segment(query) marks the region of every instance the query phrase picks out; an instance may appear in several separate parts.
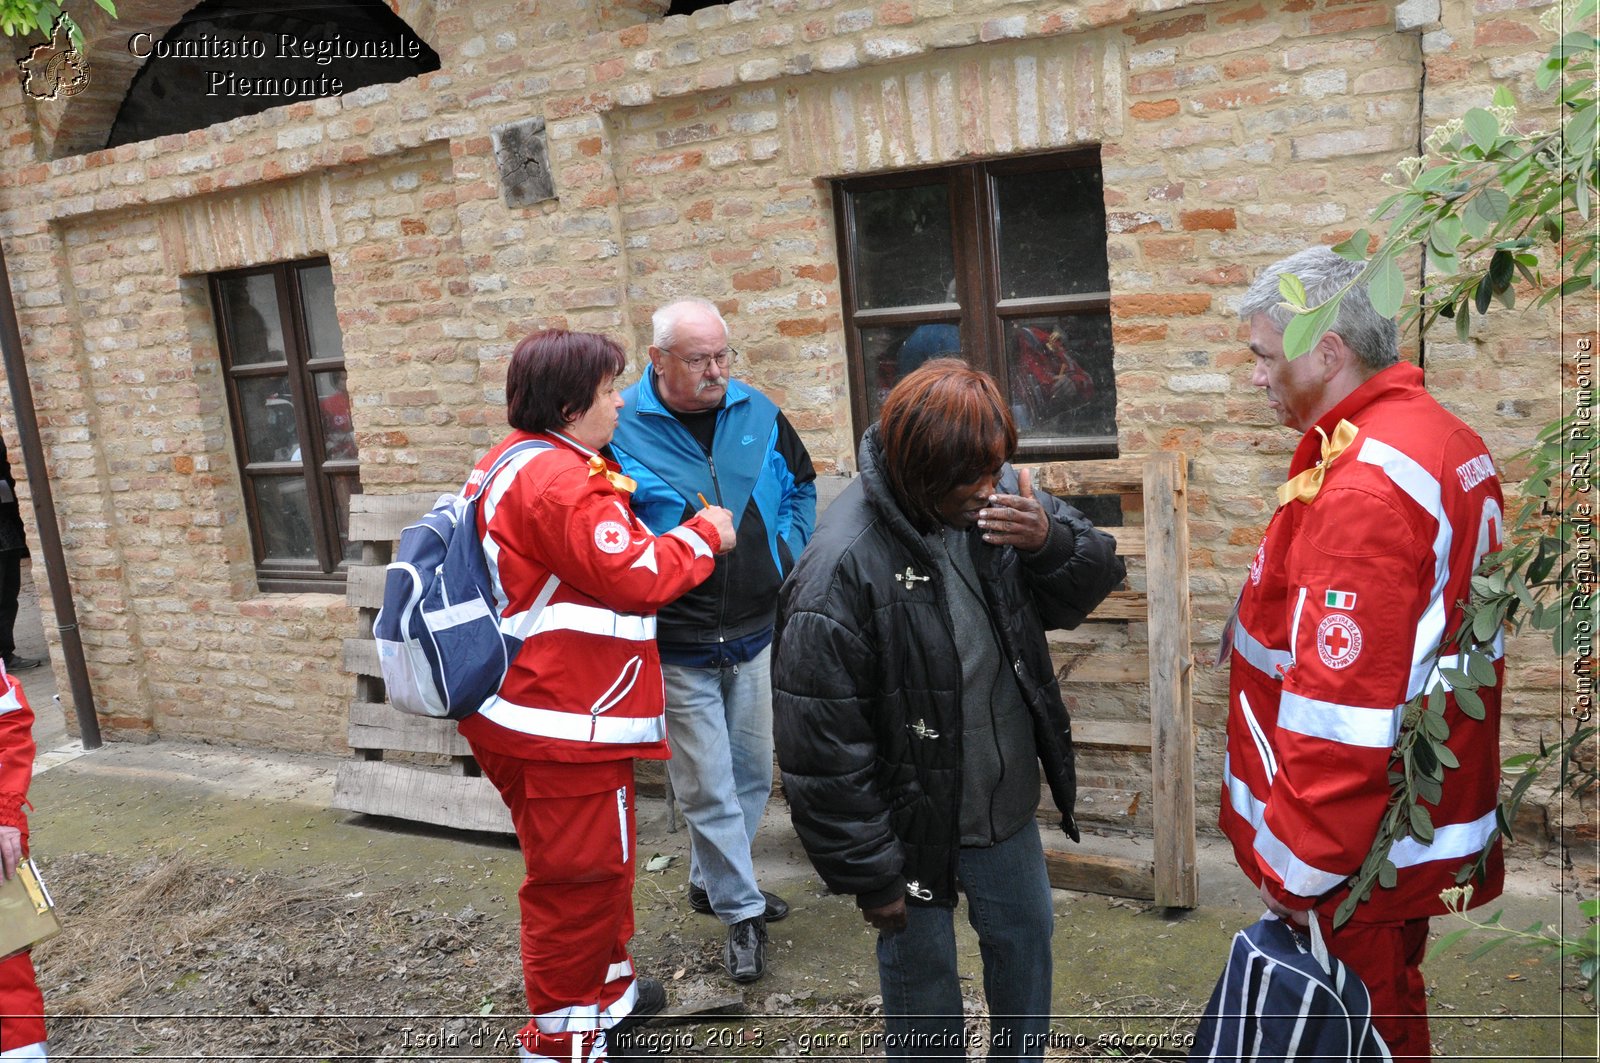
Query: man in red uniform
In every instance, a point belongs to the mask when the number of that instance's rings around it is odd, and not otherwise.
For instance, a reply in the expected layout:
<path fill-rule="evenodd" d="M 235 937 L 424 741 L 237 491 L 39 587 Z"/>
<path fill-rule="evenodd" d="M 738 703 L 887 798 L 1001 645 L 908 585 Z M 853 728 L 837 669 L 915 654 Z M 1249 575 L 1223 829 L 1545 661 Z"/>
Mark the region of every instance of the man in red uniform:
<path fill-rule="evenodd" d="M 1397 325 L 1377 314 L 1360 285 L 1347 294 L 1332 329 L 1306 354 L 1289 362 L 1281 341 L 1291 313 L 1280 304 L 1278 277 L 1287 272 L 1303 281 L 1311 306 L 1328 299 L 1360 272 L 1361 266 L 1317 246 L 1273 264 L 1253 283 L 1240 306 L 1256 361 L 1252 377 L 1281 423 L 1303 435 L 1244 585 L 1230 631 L 1230 699 L 1221 821 L 1241 866 L 1272 911 L 1303 924 L 1314 907 L 1325 928 L 1370 849 L 1390 796 L 1387 772 L 1403 708 L 1416 695 L 1440 686 L 1441 641 L 1459 626 L 1473 571 L 1503 541 L 1502 498 L 1492 459 L 1480 437 L 1427 394 L 1419 368 L 1398 362 Z M 1376 1026 L 1398 1059 L 1430 1057 L 1422 961 L 1430 916 L 1444 912 L 1439 892 L 1454 885 L 1457 871 L 1491 845 L 1485 878 L 1475 884 L 1474 905 L 1499 895 L 1503 874 L 1495 820 L 1499 774 L 1498 734 L 1503 668 L 1501 638 L 1494 645 L 1496 684 L 1480 689 L 1487 718 L 1473 721 L 1447 699 L 1448 744 L 1461 766 L 1446 771 L 1441 800 L 1429 810 L 1437 832 L 1428 846 L 1408 836 L 1387 854 L 1399 873 L 1393 887 L 1379 887 L 1330 938 L 1330 950 L 1360 975 L 1371 993 Z"/>
<path fill-rule="evenodd" d="M 9 881 L 27 852 L 28 836 L 26 817 L 23 810 L 32 773 L 35 748 L 32 732 L 34 717 L 19 682 L 0 666 L 0 870 Z M 0 1060 L 48 1060 L 42 998 L 29 953 L 25 950 L 0 960 Z"/>

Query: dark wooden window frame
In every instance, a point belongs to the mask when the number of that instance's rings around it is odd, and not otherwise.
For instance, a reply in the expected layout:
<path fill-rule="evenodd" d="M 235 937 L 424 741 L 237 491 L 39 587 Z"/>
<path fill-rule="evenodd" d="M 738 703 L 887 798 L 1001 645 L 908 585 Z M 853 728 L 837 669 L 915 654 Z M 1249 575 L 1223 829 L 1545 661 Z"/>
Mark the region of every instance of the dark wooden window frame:
<path fill-rule="evenodd" d="M 1098 148 L 1085 150 L 1018 157 L 838 180 L 832 186 L 839 254 L 854 437 L 858 442 L 869 423 L 867 367 L 861 336 L 862 329 L 958 320 L 962 346 L 971 364 L 993 375 L 1006 393 L 1010 381 L 1004 348 L 1005 323 L 1017 317 L 1099 313 L 1109 311 L 1110 291 L 1053 297 L 1004 299 L 999 295 L 1000 263 L 995 182 L 1001 177 L 1030 172 L 1101 167 Z M 940 184 L 948 185 L 953 246 L 959 302 L 860 311 L 854 266 L 857 246 L 852 196 L 857 193 Z M 1111 436 L 1019 443 L 1018 456 L 1030 461 L 1116 457 L 1117 439 Z"/>
<path fill-rule="evenodd" d="M 229 411 L 260 588 L 263 592 L 339 592 L 347 579 L 331 474 L 359 475 L 359 460 L 328 459 L 313 373 L 344 369 L 344 358 L 313 358 L 299 282 L 299 271 L 330 264 L 326 256 L 227 271 L 207 276 L 223 365 Z M 235 364 L 233 340 L 235 331 L 222 290 L 223 281 L 252 275 L 272 275 L 275 285 L 285 349 L 284 361 Z M 301 462 L 251 461 L 237 381 L 249 378 L 285 375 L 294 409 Z M 253 480 L 294 476 L 303 477 L 316 559 L 307 561 L 268 557 Z"/>

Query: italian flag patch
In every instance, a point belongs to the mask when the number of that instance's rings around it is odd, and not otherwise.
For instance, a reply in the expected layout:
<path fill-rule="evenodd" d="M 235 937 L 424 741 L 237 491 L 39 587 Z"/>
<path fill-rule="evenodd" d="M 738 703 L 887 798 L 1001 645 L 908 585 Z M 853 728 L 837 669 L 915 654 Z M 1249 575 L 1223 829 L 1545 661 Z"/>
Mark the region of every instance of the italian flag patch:
<path fill-rule="evenodd" d="M 1325 607 L 1348 610 L 1354 608 L 1357 598 L 1356 593 L 1328 589 L 1325 593 Z"/>

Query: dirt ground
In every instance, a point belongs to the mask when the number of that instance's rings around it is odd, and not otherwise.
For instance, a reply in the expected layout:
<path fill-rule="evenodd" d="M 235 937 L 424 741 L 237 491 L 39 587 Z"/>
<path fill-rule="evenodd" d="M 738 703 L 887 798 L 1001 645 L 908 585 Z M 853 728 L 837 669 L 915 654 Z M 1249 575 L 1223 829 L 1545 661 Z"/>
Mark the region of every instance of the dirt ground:
<path fill-rule="evenodd" d="M 273 755 L 163 741 L 146 746 L 114 744 L 87 754 L 67 740 L 49 668 L 22 673 L 37 718 L 40 753 L 30 794 L 33 850 L 59 906 L 66 930 L 34 951 L 47 1008 L 53 1060 L 513 1060 L 512 1037 L 524 1022 L 515 899 L 522 863 L 513 841 L 341 813 L 331 807 L 338 758 Z M 849 899 L 827 894 L 800 851 L 781 804 L 770 811 L 754 853 L 763 884 L 790 899 L 794 914 L 771 928 L 767 977 L 745 988 L 733 985 L 720 968 L 724 929 L 685 905 L 687 836 L 668 829 L 663 802 L 640 800 L 635 963 L 668 984 L 668 1013 L 643 1046 L 659 1059 L 882 1059 L 873 937 Z M 1181 913 L 1121 898 L 1056 891 L 1055 984 L 1050 1060 L 1178 1058 L 1222 964 L 1231 934 L 1261 912 L 1222 844 L 1201 838 L 1201 908 Z M 1600 1040 L 1594 1002 L 1547 955 L 1509 947 L 1475 960 L 1467 943 L 1427 962 L 1437 1056 L 1464 1060 L 1595 1059 Z M 1534 921 L 1577 929 L 1575 898 L 1593 895 L 1600 853 L 1585 850 L 1570 867 L 1559 853 L 1523 853 L 1513 860 L 1504 921 L 1521 929 Z M 981 1029 L 981 967 L 975 937 L 958 914 L 957 941 L 972 1029 Z M 43 635 L 18 625 L 20 652 L 43 654 Z M 1085 841 L 1113 852 L 1134 843 L 1114 833 Z"/>

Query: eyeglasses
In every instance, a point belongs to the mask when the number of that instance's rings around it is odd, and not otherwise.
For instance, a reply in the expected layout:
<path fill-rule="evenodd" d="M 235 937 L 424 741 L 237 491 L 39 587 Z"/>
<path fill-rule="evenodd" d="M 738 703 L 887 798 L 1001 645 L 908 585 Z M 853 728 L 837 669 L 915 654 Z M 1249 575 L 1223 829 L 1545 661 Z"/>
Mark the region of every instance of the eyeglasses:
<path fill-rule="evenodd" d="M 732 365 L 737 357 L 737 351 L 730 346 L 713 355 L 698 355 L 691 358 L 679 355 L 667 348 L 659 348 L 685 364 L 694 373 L 703 373 L 713 361 L 721 368 L 727 368 Z"/>

